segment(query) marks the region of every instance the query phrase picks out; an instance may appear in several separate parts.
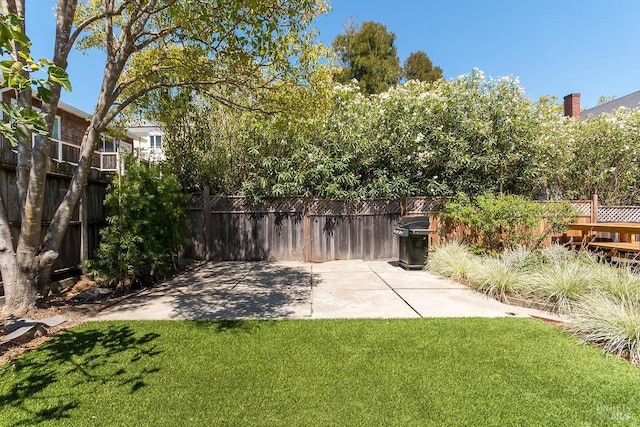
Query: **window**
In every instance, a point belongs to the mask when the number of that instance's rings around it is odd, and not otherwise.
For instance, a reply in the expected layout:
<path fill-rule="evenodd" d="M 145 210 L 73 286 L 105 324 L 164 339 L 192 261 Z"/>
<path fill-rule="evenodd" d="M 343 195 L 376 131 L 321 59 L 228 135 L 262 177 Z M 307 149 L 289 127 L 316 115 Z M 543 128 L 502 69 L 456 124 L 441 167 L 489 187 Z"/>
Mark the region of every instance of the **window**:
<path fill-rule="evenodd" d="M 150 149 L 158 149 L 162 148 L 162 136 L 160 135 L 150 135 L 149 137 L 150 145 Z"/>
<path fill-rule="evenodd" d="M 60 140 L 61 138 L 61 121 L 60 116 L 56 116 L 55 118 L 51 136 L 54 139 Z"/>
<path fill-rule="evenodd" d="M 108 153 L 112 153 L 117 151 L 117 145 L 115 139 L 107 136 L 103 138 L 102 145 L 102 152 Z"/>

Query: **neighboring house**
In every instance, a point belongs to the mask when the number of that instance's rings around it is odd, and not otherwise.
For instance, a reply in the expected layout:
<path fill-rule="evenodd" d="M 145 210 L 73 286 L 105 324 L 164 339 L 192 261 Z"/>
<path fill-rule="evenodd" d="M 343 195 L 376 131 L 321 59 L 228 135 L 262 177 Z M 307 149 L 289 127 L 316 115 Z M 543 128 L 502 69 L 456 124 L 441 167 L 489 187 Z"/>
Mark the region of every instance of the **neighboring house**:
<path fill-rule="evenodd" d="M 88 125 L 90 114 L 67 104 L 59 102 L 54 126 L 51 137 L 51 149 L 50 154 L 53 161 L 60 162 L 65 162 L 76 165 L 79 157 L 81 143 Z M 128 134 L 124 141 L 108 136 L 103 136 L 101 145 L 96 148 L 91 167 L 104 171 L 117 171 L 119 160 L 118 152 L 123 151 L 131 151 L 133 147 L 133 138 Z M 2 95 L 2 102 L 7 103 L 15 102 L 13 89 L 4 89 L 0 91 Z M 33 99 L 34 108 L 38 108 L 41 104 L 39 100 Z M 6 140 L 1 143 L 6 145 Z"/>
<path fill-rule="evenodd" d="M 576 93 L 570 94 L 564 97 L 564 111 L 566 116 L 574 117 L 578 119 L 582 117 L 585 119 L 597 117 L 603 114 L 609 113 L 613 113 L 620 108 L 635 109 L 640 107 L 640 90 L 627 95 L 599 105 L 580 111 L 580 94 Z"/>
<path fill-rule="evenodd" d="M 151 163 L 157 163 L 166 159 L 163 147 L 163 141 L 164 133 L 160 127 L 156 124 L 143 119 L 133 123 L 132 126 L 128 128 L 127 135 L 132 135 L 135 148 L 135 155 L 142 160 Z"/>

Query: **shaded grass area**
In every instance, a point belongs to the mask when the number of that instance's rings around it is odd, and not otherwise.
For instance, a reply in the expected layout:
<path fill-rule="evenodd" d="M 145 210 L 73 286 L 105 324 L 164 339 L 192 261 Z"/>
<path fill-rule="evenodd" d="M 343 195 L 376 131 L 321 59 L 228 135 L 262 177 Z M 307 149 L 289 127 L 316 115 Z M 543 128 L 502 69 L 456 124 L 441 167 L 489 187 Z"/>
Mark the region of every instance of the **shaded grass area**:
<path fill-rule="evenodd" d="M 585 345 L 554 328 L 533 319 L 412 319 L 400 320 L 182 321 L 88 323 L 67 332 L 0 369 L 0 426 L 56 425 L 90 426 L 272 425 L 497 425 L 637 425 L 640 421 L 640 370 L 622 360 Z"/>

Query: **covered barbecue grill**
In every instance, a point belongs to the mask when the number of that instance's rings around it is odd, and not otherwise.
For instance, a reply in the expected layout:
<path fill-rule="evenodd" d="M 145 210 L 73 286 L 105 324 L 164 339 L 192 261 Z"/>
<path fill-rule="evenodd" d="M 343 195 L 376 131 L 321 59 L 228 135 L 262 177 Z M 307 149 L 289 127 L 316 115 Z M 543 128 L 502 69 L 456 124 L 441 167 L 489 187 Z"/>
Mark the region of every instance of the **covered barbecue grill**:
<path fill-rule="evenodd" d="M 393 233 L 399 236 L 399 263 L 402 268 L 407 269 L 422 269 L 426 261 L 428 246 L 428 235 L 434 231 L 429 229 L 430 221 L 428 216 L 403 216 L 394 228 Z"/>

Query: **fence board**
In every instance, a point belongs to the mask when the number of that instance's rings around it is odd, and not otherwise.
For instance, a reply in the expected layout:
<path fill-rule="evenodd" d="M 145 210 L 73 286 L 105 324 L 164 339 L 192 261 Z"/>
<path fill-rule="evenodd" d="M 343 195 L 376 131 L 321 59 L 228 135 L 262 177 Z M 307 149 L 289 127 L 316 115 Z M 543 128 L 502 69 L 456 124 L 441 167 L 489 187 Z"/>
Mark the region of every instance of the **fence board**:
<path fill-rule="evenodd" d="M 19 223 L 21 219 L 20 212 L 18 208 L 19 204 L 19 199 L 17 189 L 17 180 L 16 175 L 14 171 L 10 171 L 2 170 L 1 172 L 3 176 L 3 182 L 8 183 L 5 190 L 7 194 L 5 200 L 7 200 L 6 205 L 9 221 L 12 223 Z"/>
<path fill-rule="evenodd" d="M 303 217 L 301 213 L 255 213 L 211 212 L 211 229 L 208 235 L 210 243 L 210 258 L 216 260 L 297 260 L 304 256 L 302 248 L 304 243 Z M 190 244 L 186 252 L 188 256 L 203 254 L 206 243 L 199 237 L 207 235 L 206 230 L 203 234 L 196 231 L 204 225 L 203 217 L 199 211 L 190 211 L 189 215 L 191 219 L 189 228 Z"/>
<path fill-rule="evenodd" d="M 209 203 L 199 195 L 194 195 L 188 212 L 189 226 L 185 256 L 198 259 L 231 260 L 303 260 L 318 262 L 341 259 L 385 259 L 396 258 L 398 253 L 398 238 L 392 233 L 393 227 L 400 217 L 400 201 L 374 200 L 357 203 L 347 203 L 342 201 L 294 198 L 286 199 L 267 199 L 257 203 L 242 197 L 211 197 Z M 422 198 L 409 198 L 407 204 L 409 214 L 427 214 L 441 203 Z M 205 222 L 204 212 L 207 205 L 211 208 L 208 213 L 210 220 Z"/>
<path fill-rule="evenodd" d="M 640 206 L 601 206 L 598 212 L 598 222 L 640 222 Z"/>
<path fill-rule="evenodd" d="M 206 242 L 211 237 L 206 235 L 206 230 L 204 226 L 204 216 L 202 210 L 191 209 L 186 211 L 187 226 L 186 235 L 189 236 L 189 244 L 187 247 L 186 257 L 194 259 L 207 259 L 208 256 Z"/>
<path fill-rule="evenodd" d="M 351 204 L 340 201 L 296 198 L 278 199 L 267 199 L 257 203 L 243 197 L 232 197 L 193 195 L 191 207 L 188 212 L 187 246 L 185 256 L 197 259 L 236 260 L 304 260 L 317 262 L 341 259 L 392 259 L 398 256 L 398 238 L 392 233 L 395 223 L 399 220 L 402 209 L 400 200 L 374 200 Z M 438 215 L 446 200 L 420 197 L 408 197 L 405 201 L 406 215 L 426 215 L 430 217 L 432 230 L 437 231 L 441 229 Z M 595 202 L 591 200 L 570 202 L 580 213 L 579 222 L 589 222 Z M 429 247 L 437 247 L 440 237 L 438 233 L 429 234 Z M 637 212 L 626 208 L 626 212 Z M 599 207 L 601 212 L 607 207 Z"/>
<path fill-rule="evenodd" d="M 71 222 L 61 245 L 59 255 L 54 265 L 54 271 L 66 270 L 78 267 L 83 260 L 81 248 L 82 243 L 82 227 L 86 227 L 87 245 L 89 259 L 93 256 L 99 243 L 99 231 L 106 223 L 106 213 L 103 205 L 107 186 L 107 173 L 96 171 L 91 171 L 89 181 L 85 189 L 86 193 L 85 197 L 88 221 L 82 224 L 78 207 L 72 214 Z M 53 216 L 69 185 L 71 175 L 62 167 L 56 170 L 57 164 L 54 164 L 47 178 L 42 210 L 42 237 L 46 234 L 47 228 Z M 0 164 L 0 191 L 6 208 L 14 243 L 17 244 L 21 225 L 21 219 L 17 192 L 15 168 L 10 164 Z"/>

